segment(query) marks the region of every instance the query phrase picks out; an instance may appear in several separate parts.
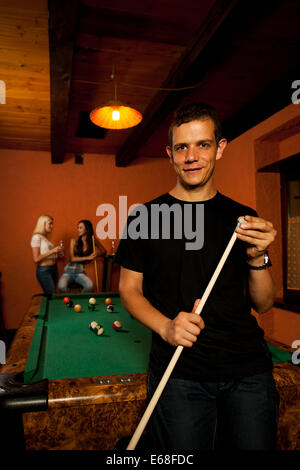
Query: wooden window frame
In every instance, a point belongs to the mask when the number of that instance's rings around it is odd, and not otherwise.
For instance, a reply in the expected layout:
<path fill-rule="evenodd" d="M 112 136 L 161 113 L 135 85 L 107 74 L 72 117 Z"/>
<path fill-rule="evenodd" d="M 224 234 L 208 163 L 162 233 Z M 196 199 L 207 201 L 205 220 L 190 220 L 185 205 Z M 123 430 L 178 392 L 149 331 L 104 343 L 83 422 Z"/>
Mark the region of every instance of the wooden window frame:
<path fill-rule="evenodd" d="M 293 180 L 299 179 L 300 171 L 300 152 L 287 158 L 269 165 L 259 168 L 257 172 L 267 172 L 280 173 L 281 197 L 281 204 L 280 211 L 281 209 L 282 232 L 282 264 L 283 286 L 283 298 L 276 298 L 274 306 L 278 308 L 300 313 L 300 290 L 288 289 L 287 286 L 287 237 L 288 215 L 288 209 L 287 182 Z"/>
<path fill-rule="evenodd" d="M 300 289 L 289 289 L 287 284 L 288 270 L 288 239 L 287 235 L 288 223 L 288 196 L 287 191 L 288 181 L 300 180 L 300 173 L 295 171 L 296 170 L 288 167 L 280 171 L 281 193 L 281 203 L 282 225 L 282 246 L 283 268 L 283 295 L 285 303 L 292 305 L 295 304 L 300 306 Z M 298 154 L 298 158 L 300 159 L 300 154 Z"/>

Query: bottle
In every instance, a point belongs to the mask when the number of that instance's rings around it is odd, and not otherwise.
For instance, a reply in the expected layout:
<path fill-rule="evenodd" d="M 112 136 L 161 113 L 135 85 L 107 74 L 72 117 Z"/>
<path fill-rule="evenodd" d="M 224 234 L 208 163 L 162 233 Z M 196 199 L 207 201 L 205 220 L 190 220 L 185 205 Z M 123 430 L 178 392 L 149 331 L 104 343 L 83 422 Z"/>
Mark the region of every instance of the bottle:
<path fill-rule="evenodd" d="M 59 245 L 61 249 L 60 254 L 59 252 L 59 257 L 64 257 L 64 241 L 62 240 L 60 240 Z"/>

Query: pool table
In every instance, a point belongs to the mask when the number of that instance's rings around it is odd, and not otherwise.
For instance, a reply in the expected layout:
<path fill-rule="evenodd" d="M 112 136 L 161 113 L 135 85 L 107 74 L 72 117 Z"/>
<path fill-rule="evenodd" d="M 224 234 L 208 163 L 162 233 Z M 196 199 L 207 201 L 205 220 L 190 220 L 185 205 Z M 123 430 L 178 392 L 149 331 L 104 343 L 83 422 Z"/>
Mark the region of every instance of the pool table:
<path fill-rule="evenodd" d="M 34 296 L 21 326 L 17 332 L 8 354 L 6 364 L 1 370 L 2 387 L 8 387 L 9 398 L 8 403 L 22 412 L 23 426 L 27 450 L 61 449 L 112 450 L 119 440 L 132 434 L 137 426 L 145 408 L 147 367 L 151 341 L 151 331 L 130 316 L 128 312 L 122 307 L 119 295 L 115 293 L 104 294 L 68 294 L 74 304 L 80 304 L 83 310 L 76 312 L 62 301 L 65 295 L 53 295 L 51 299 L 41 296 Z M 88 328 L 91 321 L 96 321 L 104 327 L 104 332 L 100 337 Z M 114 312 L 107 312 L 105 301 L 107 297 L 111 298 L 114 308 Z M 88 299 L 95 296 L 96 301 L 95 312 L 88 309 Z M 116 332 L 111 326 L 116 319 L 122 323 L 122 328 Z M 3 379 L 9 384 L 3 386 Z"/>
<path fill-rule="evenodd" d="M 27 450 L 112 450 L 122 438 L 133 435 L 146 407 L 146 392 L 147 366 L 151 340 L 151 333 L 130 316 L 121 306 L 119 295 L 114 293 L 88 295 L 76 294 L 69 295 L 75 304 L 80 303 L 83 311 L 77 313 L 63 303 L 64 295 L 55 295 L 49 300 L 39 295 L 33 297 L 29 308 L 8 352 L 6 364 L 0 370 L 0 416 L 3 429 L 3 418 L 2 409 L 7 409 L 7 419 L 11 423 L 11 413 L 21 414 Z M 266 338 L 273 356 L 274 368 L 273 373 L 281 399 L 279 412 L 278 449 L 300 449 L 299 429 L 300 407 L 300 367 L 292 364 L 290 347 Z M 103 336 L 96 336 L 89 328 L 89 323 L 94 320 L 104 326 Z M 115 312 L 107 312 L 104 300 L 111 297 Z M 88 299 L 92 296 L 96 298 L 96 311 L 88 310 Z M 112 330 L 112 322 L 119 319 L 124 327 L 119 331 Z"/>

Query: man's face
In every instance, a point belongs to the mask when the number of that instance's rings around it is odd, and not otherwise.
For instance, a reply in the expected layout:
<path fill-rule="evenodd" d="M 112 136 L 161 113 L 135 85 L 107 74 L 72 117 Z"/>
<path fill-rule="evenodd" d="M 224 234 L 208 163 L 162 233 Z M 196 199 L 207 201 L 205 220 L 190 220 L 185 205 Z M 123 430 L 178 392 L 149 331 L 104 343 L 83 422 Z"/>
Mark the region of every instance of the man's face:
<path fill-rule="evenodd" d="M 167 152 L 172 163 L 181 185 L 188 189 L 194 189 L 197 187 L 204 186 L 212 180 L 216 160 L 220 159 L 226 144 L 226 140 L 222 139 L 217 146 L 214 130 L 214 122 L 209 118 L 202 120 L 197 120 L 182 124 L 178 127 L 173 127 L 173 139 L 172 148 L 167 147 Z"/>

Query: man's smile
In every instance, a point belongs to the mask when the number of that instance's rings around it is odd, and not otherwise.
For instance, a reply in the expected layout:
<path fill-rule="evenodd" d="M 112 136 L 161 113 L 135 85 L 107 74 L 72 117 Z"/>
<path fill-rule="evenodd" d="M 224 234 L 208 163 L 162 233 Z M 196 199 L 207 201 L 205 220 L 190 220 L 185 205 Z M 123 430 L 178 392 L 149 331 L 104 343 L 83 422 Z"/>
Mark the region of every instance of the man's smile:
<path fill-rule="evenodd" d="M 187 173 L 194 173 L 202 170 L 204 168 L 202 167 L 199 167 L 195 168 L 183 168 L 183 171 Z"/>

